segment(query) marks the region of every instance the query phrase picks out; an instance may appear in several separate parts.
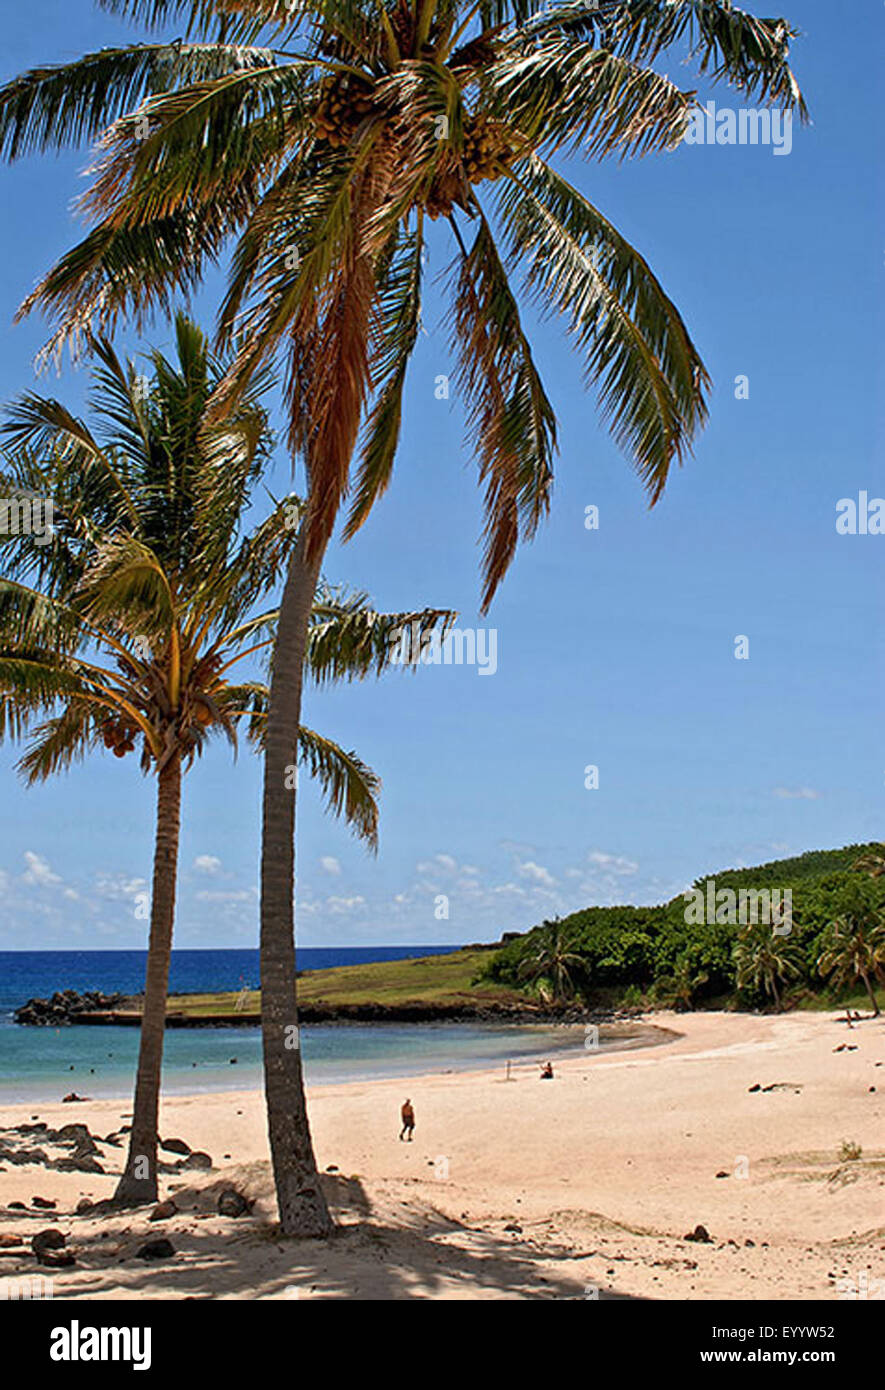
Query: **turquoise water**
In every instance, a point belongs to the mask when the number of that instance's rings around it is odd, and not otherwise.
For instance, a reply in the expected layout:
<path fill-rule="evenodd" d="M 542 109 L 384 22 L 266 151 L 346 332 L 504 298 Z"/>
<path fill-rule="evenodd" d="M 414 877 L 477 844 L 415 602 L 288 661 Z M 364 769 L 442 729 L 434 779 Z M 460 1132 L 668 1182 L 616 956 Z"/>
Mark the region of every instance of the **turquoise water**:
<path fill-rule="evenodd" d="M 449 1070 L 465 1070 L 527 1060 L 583 1047 L 582 1028 L 456 1024 L 321 1024 L 301 1028 L 306 1077 L 311 1085 Z M 70 1090 L 89 1097 L 122 1097 L 132 1092 L 138 1048 L 138 1029 L 127 1028 L 74 1026 L 62 1029 L 26 1028 L 5 1029 L 0 1035 L 0 1103 L 58 1100 Z M 164 1094 L 185 1093 L 207 1090 L 256 1089 L 261 1086 L 261 1037 L 259 1028 L 167 1030 L 164 1054 Z"/>
<path fill-rule="evenodd" d="M 45 996 L 64 988 L 135 992 L 142 988 L 144 952 L 0 952 L 0 1103 L 59 1100 L 70 1090 L 89 1097 L 124 1097 L 132 1092 L 139 1040 L 139 1029 L 83 1026 L 56 1029 L 24 1027 L 12 1023 L 12 1010 L 33 996 Z M 301 1028 L 306 1077 L 311 1085 L 507 1064 L 582 1048 L 584 1037 L 581 1027 L 447 1023 L 443 1024 L 318 1024 Z M 167 1030 L 165 1045 L 164 1090 L 167 1094 L 208 1090 L 253 1089 L 261 1086 L 261 1038 L 259 1028 Z M 232 989 L 257 982 L 257 955 L 253 951 L 173 951 L 171 988 L 180 992 Z M 416 947 L 301 950 L 300 969 L 440 953 L 455 947 Z M 601 1048 L 615 1046 L 602 1035 Z"/>

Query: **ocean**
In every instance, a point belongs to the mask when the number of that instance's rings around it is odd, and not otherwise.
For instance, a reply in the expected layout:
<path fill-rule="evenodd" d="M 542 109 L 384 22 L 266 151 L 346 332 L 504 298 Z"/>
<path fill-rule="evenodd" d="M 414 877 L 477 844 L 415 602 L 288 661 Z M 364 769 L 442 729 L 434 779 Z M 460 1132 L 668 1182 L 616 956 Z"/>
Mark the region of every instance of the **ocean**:
<path fill-rule="evenodd" d="M 12 1011 L 32 997 L 46 997 L 63 988 L 139 993 L 144 985 L 145 951 L 0 951 L 0 1103 L 59 1100 L 69 1090 L 91 1097 L 125 1097 L 133 1090 L 139 1038 L 139 1029 L 85 1026 L 54 1029 L 16 1026 Z M 310 1085 L 482 1067 L 526 1060 L 582 1045 L 580 1028 L 503 1024 L 346 1024 L 314 1024 L 301 1028 L 305 1070 Z M 261 1086 L 261 1040 L 259 1028 L 167 1030 L 164 1053 L 164 1092 L 184 1094 L 207 1090 L 253 1089 Z M 169 991 L 183 993 L 258 987 L 258 950 L 173 950 Z M 420 945 L 391 947 L 300 948 L 298 952 L 298 970 L 443 954 L 457 947 Z"/>

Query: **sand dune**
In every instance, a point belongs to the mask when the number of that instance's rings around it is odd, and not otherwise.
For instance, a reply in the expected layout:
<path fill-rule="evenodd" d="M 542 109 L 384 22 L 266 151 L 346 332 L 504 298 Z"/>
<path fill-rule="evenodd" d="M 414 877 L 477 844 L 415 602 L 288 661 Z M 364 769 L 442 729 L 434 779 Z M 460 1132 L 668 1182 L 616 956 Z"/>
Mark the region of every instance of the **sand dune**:
<path fill-rule="evenodd" d="M 149 1209 L 106 1216 L 72 1214 L 80 1197 L 108 1197 L 126 1150 L 100 1146 L 107 1177 L 2 1164 L 0 1235 L 21 1235 L 26 1245 L 0 1252 L 0 1278 L 52 1274 L 54 1297 L 287 1298 L 574 1298 L 598 1297 L 827 1299 L 885 1294 L 885 1021 L 865 1020 L 850 1030 L 833 1015 L 795 1014 L 780 1018 L 732 1014 L 658 1015 L 652 1021 L 678 1034 L 663 1046 L 604 1056 L 582 1051 L 557 1063 L 555 1081 L 540 1083 L 536 1067 L 518 1066 L 508 1082 L 500 1069 L 315 1088 L 310 1099 L 317 1153 L 341 1228 L 327 1245 L 280 1240 L 276 1234 L 261 1096 L 245 1092 L 170 1098 L 163 1106 L 161 1130 L 213 1155 L 210 1173 L 165 1173 L 161 1196 L 174 1196 L 180 1212 L 166 1221 L 149 1223 Z M 53 1127 L 79 1121 L 101 1136 L 124 1124 L 129 1104 L 107 1100 L 80 1104 L 0 1107 L 4 1130 L 37 1117 Z M 77 1262 L 70 1270 L 40 1271 L 28 1249 L 32 1234 L 51 1225 L 63 1231 Z M 232 1185 L 255 1201 L 251 1214 L 235 1219 L 217 1215 L 217 1194 Z M 398 1109 L 408 1094 L 418 1114 L 414 1144 L 398 1142 Z M 171 1239 L 175 1256 L 148 1265 L 134 1256 L 146 1239 Z M 9 1201 L 29 1203 L 35 1194 L 58 1202 L 55 1211 L 9 1211 Z M 862 1146 L 861 1158 L 840 1158 L 843 1139 Z M 700 1224 L 708 1230 L 710 1243 L 683 1239 Z"/>

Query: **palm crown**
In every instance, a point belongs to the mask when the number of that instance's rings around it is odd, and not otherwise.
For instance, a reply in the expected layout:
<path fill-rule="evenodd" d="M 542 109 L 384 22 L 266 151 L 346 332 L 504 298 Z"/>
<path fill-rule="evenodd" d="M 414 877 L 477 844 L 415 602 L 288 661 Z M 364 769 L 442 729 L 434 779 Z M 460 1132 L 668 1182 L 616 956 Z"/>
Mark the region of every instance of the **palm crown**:
<path fill-rule="evenodd" d="M 225 422 L 211 427 L 205 421 L 224 366 L 213 360 L 202 332 L 181 314 L 176 321 L 176 363 L 153 351 L 150 378 L 121 362 L 107 342 L 97 342 L 92 409 L 103 430 L 92 430 L 57 401 L 30 393 L 13 406 L 3 429 L 10 447 L 3 492 L 52 497 L 53 523 L 51 538 L 10 533 L 2 538 L 0 592 L 0 734 L 31 735 L 21 766 L 31 782 L 47 777 L 102 743 L 120 758 L 140 744 L 142 770 L 160 772 L 174 756 L 187 765 L 215 732 L 235 743 L 238 723 L 245 720 L 251 740 L 261 742 L 268 692 L 263 680 L 238 678 L 235 667 L 271 647 L 277 612 L 266 605 L 297 534 L 302 504 L 291 495 L 249 533 L 242 535 L 242 514 L 271 444 L 259 381 Z M 311 618 L 307 665 L 318 680 L 354 678 L 382 668 L 398 627 L 415 620 L 424 631 L 451 617 L 443 612 L 377 614 L 362 593 L 347 593 L 321 584 Z M 356 754 L 302 725 L 299 754 L 321 783 L 330 805 L 372 844 L 377 836 L 377 777 Z"/>
<path fill-rule="evenodd" d="M 321 554 L 349 483 L 355 487 L 347 527 L 355 531 L 390 478 L 399 430 L 407 362 L 418 337 L 427 219 L 446 218 L 454 240 L 450 320 L 460 388 L 486 494 L 485 603 L 489 602 L 521 535 L 531 535 L 549 505 L 556 421 L 525 335 L 508 271 L 516 267 L 541 309 L 563 315 L 598 391 L 603 414 L 655 500 L 705 417 L 706 372 L 678 312 L 641 256 L 549 160 L 576 148 L 596 156 L 672 148 L 684 135 L 694 98 L 652 66 L 665 49 L 687 43 L 699 69 L 755 98 L 805 112 L 788 60 L 791 29 L 783 20 L 757 19 L 724 0 L 570 0 L 542 8 L 520 0 L 189 0 L 100 0 L 104 8 L 154 26 L 183 21 L 188 39 L 100 51 L 68 66 L 28 72 L 0 92 L 0 146 L 8 156 L 85 139 L 100 140 L 92 185 L 82 202 L 95 227 L 45 276 L 23 308 L 39 305 L 60 318 L 55 345 L 130 313 L 137 320 L 196 284 L 232 236 L 236 240 L 220 322 L 222 341 L 241 343 L 226 383 L 228 406 L 278 350 L 285 351 L 292 445 L 305 459 L 309 477 L 308 547 Z M 354 480 L 350 460 L 362 425 L 365 429 Z"/>

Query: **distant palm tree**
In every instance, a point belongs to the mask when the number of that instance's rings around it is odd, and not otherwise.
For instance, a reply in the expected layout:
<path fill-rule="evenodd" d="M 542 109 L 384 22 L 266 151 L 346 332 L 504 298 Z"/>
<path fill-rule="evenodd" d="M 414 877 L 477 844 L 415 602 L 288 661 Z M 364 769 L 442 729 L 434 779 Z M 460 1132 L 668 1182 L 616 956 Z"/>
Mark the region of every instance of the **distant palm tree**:
<path fill-rule="evenodd" d="M 692 1008 L 698 991 L 710 980 L 708 974 L 703 971 L 697 971 L 687 955 L 682 955 L 675 963 L 671 974 L 658 977 L 654 985 L 654 997 L 656 1002 L 679 1011 L 687 1011 Z"/>
<path fill-rule="evenodd" d="M 181 777 L 212 735 L 220 733 L 235 745 L 237 724 L 246 720 L 250 739 L 262 743 L 268 695 L 266 683 L 234 676 L 239 662 L 271 647 L 277 610 L 261 609 L 295 542 L 301 508 L 296 498 L 288 498 L 249 534 L 241 535 L 242 513 L 270 442 L 265 414 L 254 392 L 223 425 L 207 427 L 207 413 L 224 366 L 213 362 L 200 329 L 180 314 L 176 321 L 177 361 L 152 353 L 150 378 L 122 365 L 106 342 L 98 343 L 93 410 L 105 433 L 99 437 L 57 401 L 30 394 L 12 407 L 5 431 L 12 452 L 0 480 L 2 495 L 53 499 L 52 535 L 7 534 L 0 539 L 0 734 L 31 739 L 19 766 L 30 784 L 42 780 L 103 745 L 121 759 L 141 742 L 141 768 L 157 778 L 157 815 L 148 958 L 130 1153 L 116 1196 L 123 1204 L 157 1197 L 157 1123 L 179 842 Z M 311 615 L 307 665 L 317 680 L 350 678 L 383 669 L 398 628 L 413 621 L 424 632 L 446 616 L 433 612 L 378 615 L 363 594 L 346 594 L 321 585 Z M 330 806 L 371 846 L 376 845 L 378 777 L 354 754 L 302 725 L 297 756 L 319 780 Z"/>
<path fill-rule="evenodd" d="M 885 875 L 885 845 L 879 845 L 875 849 L 867 851 L 856 860 L 852 866 L 854 870 L 868 873 L 873 878 Z"/>
<path fill-rule="evenodd" d="M 880 1009 L 872 981 L 885 982 L 885 909 L 871 906 L 856 907 L 830 923 L 824 941 L 824 947 L 817 962 L 820 975 L 828 979 L 831 986 L 839 991 L 861 980 L 870 1001 L 874 1017 L 879 1017 Z"/>
<path fill-rule="evenodd" d="M 769 924 L 760 923 L 744 927 L 739 934 L 735 949 L 738 988 L 742 990 L 751 989 L 765 993 L 771 997 L 777 1010 L 782 1006 L 781 995 L 778 985 L 800 975 L 797 945 L 787 937 L 776 935 Z"/>
<path fill-rule="evenodd" d="M 273 665 L 265 763 L 261 915 L 264 1056 L 270 1140 L 282 1230 L 288 1234 L 327 1234 L 331 1224 L 313 1163 L 296 1060 L 282 1042 L 297 1017 L 293 935 L 295 792 L 283 775 L 300 719 L 303 658 L 316 579 L 344 497 L 354 490 L 345 534 L 356 532 L 390 482 L 400 429 L 407 367 L 419 337 L 429 222 L 444 221 L 443 256 L 455 253 L 447 283 L 456 387 L 465 408 L 485 501 L 484 612 L 523 538 L 531 538 L 550 506 L 557 423 L 529 345 L 511 272 L 520 271 L 526 296 L 565 322 L 608 423 L 655 503 L 674 463 L 685 458 L 706 417 L 707 373 L 679 313 L 641 255 L 551 161 L 566 152 L 618 157 L 675 148 L 687 131 L 696 96 L 658 71 L 663 54 L 688 55 L 710 80 L 727 82 L 747 97 L 806 115 L 789 62 L 790 26 L 782 19 L 759 19 L 726 0 L 241 0 L 99 0 L 104 9 L 156 26 L 182 21 L 187 39 L 103 50 L 66 65 L 27 72 L 0 90 L 0 150 L 9 158 L 89 140 L 100 141 L 95 180 L 82 202 L 94 225 L 83 242 L 62 258 L 25 302 L 58 318 L 57 346 L 131 312 L 137 320 L 198 284 L 232 239 L 237 238 L 220 322 L 223 341 L 240 344 L 226 403 L 230 407 L 255 370 L 280 353 L 286 355 L 290 445 L 307 472 L 305 525 L 289 562 Z"/>
<path fill-rule="evenodd" d="M 575 993 L 574 975 L 584 970 L 585 963 L 581 955 L 572 949 L 576 939 L 574 931 L 567 929 L 558 918 L 551 921 L 545 921 L 534 937 L 529 954 L 521 964 L 519 972 L 524 978 L 538 982 L 542 990 L 547 981 L 550 985 L 552 1002 L 560 1002 L 573 998 Z"/>

